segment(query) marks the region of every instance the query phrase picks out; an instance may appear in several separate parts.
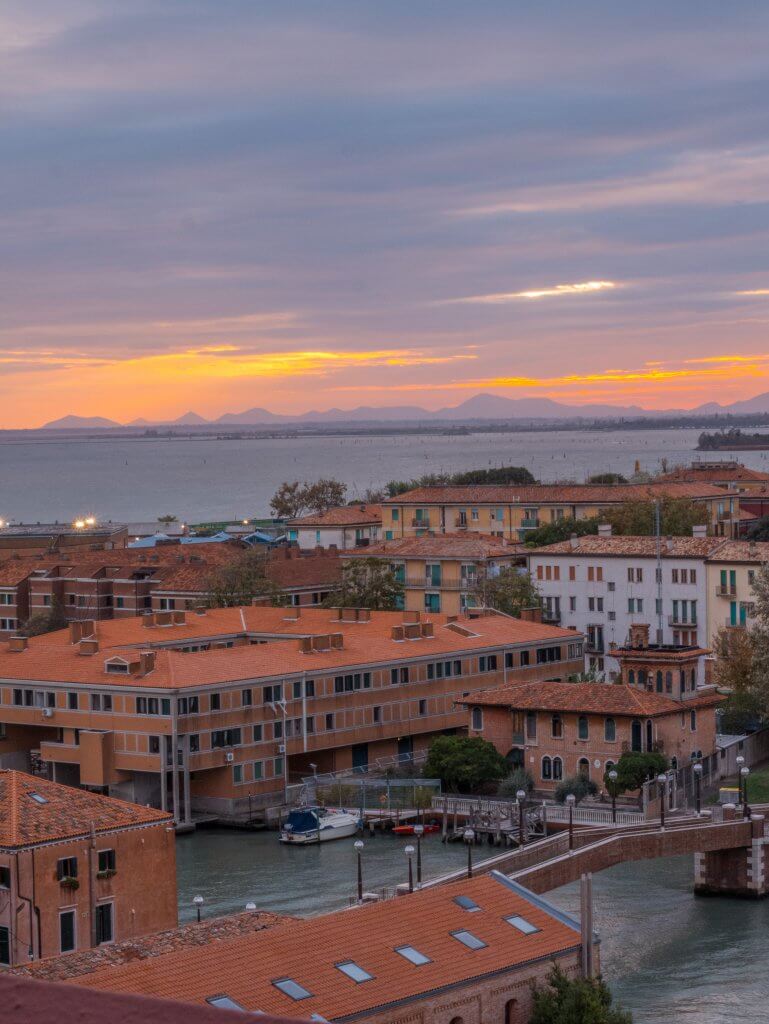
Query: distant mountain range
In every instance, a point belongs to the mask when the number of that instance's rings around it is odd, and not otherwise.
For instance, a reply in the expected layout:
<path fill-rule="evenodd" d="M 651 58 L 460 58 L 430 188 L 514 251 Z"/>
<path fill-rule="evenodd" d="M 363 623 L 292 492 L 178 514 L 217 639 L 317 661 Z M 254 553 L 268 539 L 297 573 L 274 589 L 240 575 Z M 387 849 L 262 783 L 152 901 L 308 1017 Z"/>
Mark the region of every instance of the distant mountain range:
<path fill-rule="evenodd" d="M 226 413 L 213 420 L 208 420 L 191 410 L 173 421 L 153 421 L 137 419 L 125 424 L 101 417 L 85 417 L 71 415 L 46 423 L 42 429 L 86 429 L 93 430 L 124 427 L 194 426 L 246 426 L 308 423 L 455 422 L 520 419 L 530 420 L 587 419 L 608 419 L 646 417 L 730 414 L 739 415 L 769 413 L 769 392 L 726 405 L 710 402 L 691 409 L 647 410 L 639 406 L 615 406 L 607 404 L 568 405 L 546 398 L 529 398 L 513 399 L 493 394 L 478 394 L 455 406 L 446 407 L 433 411 L 416 406 L 399 406 L 383 407 L 361 406 L 348 410 L 334 408 L 323 411 L 314 410 L 298 415 L 275 414 L 262 407 L 256 407 L 237 413 Z"/>

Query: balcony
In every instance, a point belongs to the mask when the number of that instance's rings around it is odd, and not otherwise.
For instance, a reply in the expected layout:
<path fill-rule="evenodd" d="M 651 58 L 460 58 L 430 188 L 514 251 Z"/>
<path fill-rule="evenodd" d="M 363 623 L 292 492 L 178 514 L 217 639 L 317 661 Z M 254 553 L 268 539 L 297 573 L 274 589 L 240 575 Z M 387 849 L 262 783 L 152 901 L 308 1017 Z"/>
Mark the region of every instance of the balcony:
<path fill-rule="evenodd" d="M 542 613 L 542 621 L 544 624 L 559 625 L 562 620 L 562 616 L 560 610 L 548 610 L 547 608 L 543 608 Z"/>
<path fill-rule="evenodd" d="M 733 518 L 734 512 L 730 510 L 726 509 L 722 511 L 718 511 L 717 516 L 719 522 L 727 521 Z"/>
<path fill-rule="evenodd" d="M 429 529 L 430 525 L 430 519 L 426 517 L 422 518 L 413 517 L 411 521 L 411 525 L 412 527 Z"/>
<path fill-rule="evenodd" d="M 737 590 L 736 585 L 721 585 L 717 585 L 715 590 L 716 596 L 728 598 L 736 596 Z"/>
<path fill-rule="evenodd" d="M 603 655 L 605 652 L 605 646 L 603 638 L 587 638 L 585 645 L 585 653 Z"/>
<path fill-rule="evenodd" d="M 668 625 L 671 627 L 676 627 L 696 629 L 698 625 L 696 617 L 689 620 L 684 617 L 680 614 L 674 615 L 668 615 Z"/>
<path fill-rule="evenodd" d="M 540 524 L 540 520 L 537 518 L 523 518 L 520 524 L 520 528 L 525 529 L 534 529 L 538 528 Z"/>

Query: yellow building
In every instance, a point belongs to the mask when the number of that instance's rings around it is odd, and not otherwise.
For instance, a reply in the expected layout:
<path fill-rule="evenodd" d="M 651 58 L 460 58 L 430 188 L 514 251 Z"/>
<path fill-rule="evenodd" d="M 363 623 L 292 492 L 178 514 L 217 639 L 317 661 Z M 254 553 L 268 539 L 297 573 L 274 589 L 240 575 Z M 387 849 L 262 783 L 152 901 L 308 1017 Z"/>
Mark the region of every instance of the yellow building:
<path fill-rule="evenodd" d="M 418 488 L 384 501 L 382 508 L 382 536 L 385 541 L 458 532 L 482 533 L 513 542 L 525 541 L 527 533 L 541 525 L 565 518 L 583 519 L 597 516 L 603 511 L 630 501 L 651 501 L 664 498 L 693 500 L 707 505 L 709 532 L 717 536 L 732 536 L 739 517 L 739 497 L 709 483 L 655 483 L 630 485 L 443 486 Z"/>
<path fill-rule="evenodd" d="M 482 604 L 482 581 L 497 574 L 502 567 L 526 565 L 525 549 L 521 545 L 508 543 L 495 537 L 468 534 L 447 534 L 433 536 L 412 536 L 361 550 L 341 553 L 343 559 L 376 557 L 390 563 L 405 587 L 404 606 L 405 610 L 439 612 L 450 615 L 463 613 L 469 608 Z"/>
<path fill-rule="evenodd" d="M 749 625 L 754 614 L 754 598 L 752 587 L 755 575 L 761 565 L 769 561 L 769 542 L 741 541 L 728 541 L 720 546 L 706 562 L 708 597 L 707 601 L 708 615 L 708 634 L 711 643 L 714 634 L 724 626 L 742 626 Z"/>

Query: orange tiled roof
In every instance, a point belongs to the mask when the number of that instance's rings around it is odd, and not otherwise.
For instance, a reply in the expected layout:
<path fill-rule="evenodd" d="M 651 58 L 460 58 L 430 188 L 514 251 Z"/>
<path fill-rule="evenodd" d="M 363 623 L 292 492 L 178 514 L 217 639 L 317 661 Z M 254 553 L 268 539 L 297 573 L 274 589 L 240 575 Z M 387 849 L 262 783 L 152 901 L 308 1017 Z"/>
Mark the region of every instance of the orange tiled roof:
<path fill-rule="evenodd" d="M 136 992 L 202 1005 L 207 997 L 225 993 L 246 1010 L 307 1018 L 314 1013 L 331 1020 L 374 1012 L 464 982 L 579 949 L 579 925 L 501 875 L 496 874 L 440 886 L 381 903 L 312 918 L 195 949 L 187 949 L 140 962 L 105 968 L 75 980 L 78 985 L 122 993 Z M 295 980 L 312 995 L 297 1001 L 280 991 L 272 982 L 288 978 Z M 373 977 L 356 984 L 334 965 L 352 960 Z M 464 928 L 487 944 L 473 951 L 451 935 Z M 410 944 L 430 961 L 417 967 L 395 950 Z M 505 920 L 518 914 L 539 930 L 525 935 Z M 469 896 L 481 909 L 470 914 L 453 901 L 459 895 Z"/>
<path fill-rule="evenodd" d="M 411 537 L 386 542 L 365 548 L 344 552 L 342 557 L 414 558 L 477 559 L 511 557 L 530 551 L 524 545 L 503 543 L 500 539 L 487 535 L 471 533 L 447 533 L 433 536 Z"/>
<path fill-rule="evenodd" d="M 761 564 L 769 562 L 769 542 L 758 542 L 731 540 L 727 540 L 711 555 L 709 562 L 742 562 L 754 564 Z"/>
<path fill-rule="evenodd" d="M 679 466 L 667 473 L 660 475 L 657 479 L 664 482 L 696 482 L 701 481 L 717 483 L 718 482 L 765 481 L 769 482 L 769 474 L 749 468 L 740 463 L 735 462 L 717 463 L 710 463 L 706 461 L 701 463 L 694 463 L 690 466 Z"/>
<path fill-rule="evenodd" d="M 656 557 L 657 545 L 656 537 L 650 536 L 614 536 L 584 535 L 572 541 L 568 540 L 528 550 L 528 554 L 532 558 L 555 555 L 622 557 Z M 727 542 L 721 537 L 677 537 L 661 538 L 661 553 L 663 558 L 690 558 L 705 559 L 720 550 Z"/>
<path fill-rule="evenodd" d="M 459 632 L 450 626 L 446 615 L 433 615 L 423 620 L 433 622 L 434 636 L 406 642 L 392 640 L 391 627 L 404 624 L 403 612 L 371 612 L 371 621 L 350 623 L 338 620 L 330 609 L 303 608 L 297 620 L 284 608 L 250 607 L 208 610 L 204 615 L 188 614 L 184 624 L 147 628 L 138 617 L 99 621 L 94 625 L 101 650 L 90 656 L 79 655 L 77 646 L 70 644 L 67 630 L 32 638 L 26 651 L 10 652 L 7 644 L 0 647 L 0 678 L 151 688 L 180 688 L 284 676 L 291 673 L 332 671 L 347 666 L 369 666 L 512 645 L 575 639 L 579 635 L 571 630 L 495 615 L 458 619 Z M 145 676 L 107 673 L 104 664 L 109 657 L 156 647 L 155 668 Z M 188 654 L 159 647 L 164 643 L 182 643 L 257 635 L 273 641 Z M 310 653 L 299 651 L 298 637 L 342 632 L 343 648 Z"/>
<path fill-rule="evenodd" d="M 59 784 L 18 771 L 0 769 L 0 847 L 17 848 L 51 841 L 88 835 L 93 827 L 97 833 L 114 829 L 171 821 L 171 815 L 161 811 Z M 31 794 L 36 794 L 43 801 L 34 799 Z"/>
<path fill-rule="evenodd" d="M 689 708 L 713 705 L 726 699 L 718 693 L 710 693 L 681 702 L 665 695 L 622 684 L 596 683 L 564 683 L 546 682 L 533 684 L 518 683 L 474 694 L 466 700 L 467 705 L 508 707 L 518 710 L 536 710 L 636 717 L 640 715 L 651 717 L 677 713 Z"/>
<path fill-rule="evenodd" d="M 650 500 L 664 496 L 672 498 L 724 498 L 724 489 L 705 483 L 663 483 L 616 485 L 578 485 L 472 486 L 451 486 L 421 487 L 385 500 L 387 505 L 490 504 L 514 504 L 519 505 L 568 504 L 610 505 L 632 500 Z"/>
<path fill-rule="evenodd" d="M 321 527 L 375 525 L 380 524 L 382 519 L 381 506 L 370 504 L 364 506 L 360 505 L 342 506 L 330 509 L 322 513 L 314 513 L 306 516 L 288 520 L 288 527 Z"/>

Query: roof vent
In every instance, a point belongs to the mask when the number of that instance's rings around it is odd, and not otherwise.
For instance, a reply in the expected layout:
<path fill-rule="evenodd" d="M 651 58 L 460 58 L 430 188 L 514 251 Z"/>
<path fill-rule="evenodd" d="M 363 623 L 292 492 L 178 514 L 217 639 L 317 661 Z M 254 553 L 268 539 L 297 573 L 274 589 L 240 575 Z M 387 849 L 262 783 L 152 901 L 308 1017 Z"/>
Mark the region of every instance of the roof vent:
<path fill-rule="evenodd" d="M 8 650 L 11 652 L 22 652 L 28 648 L 28 638 L 25 636 L 14 636 L 9 639 L 8 646 Z"/>

